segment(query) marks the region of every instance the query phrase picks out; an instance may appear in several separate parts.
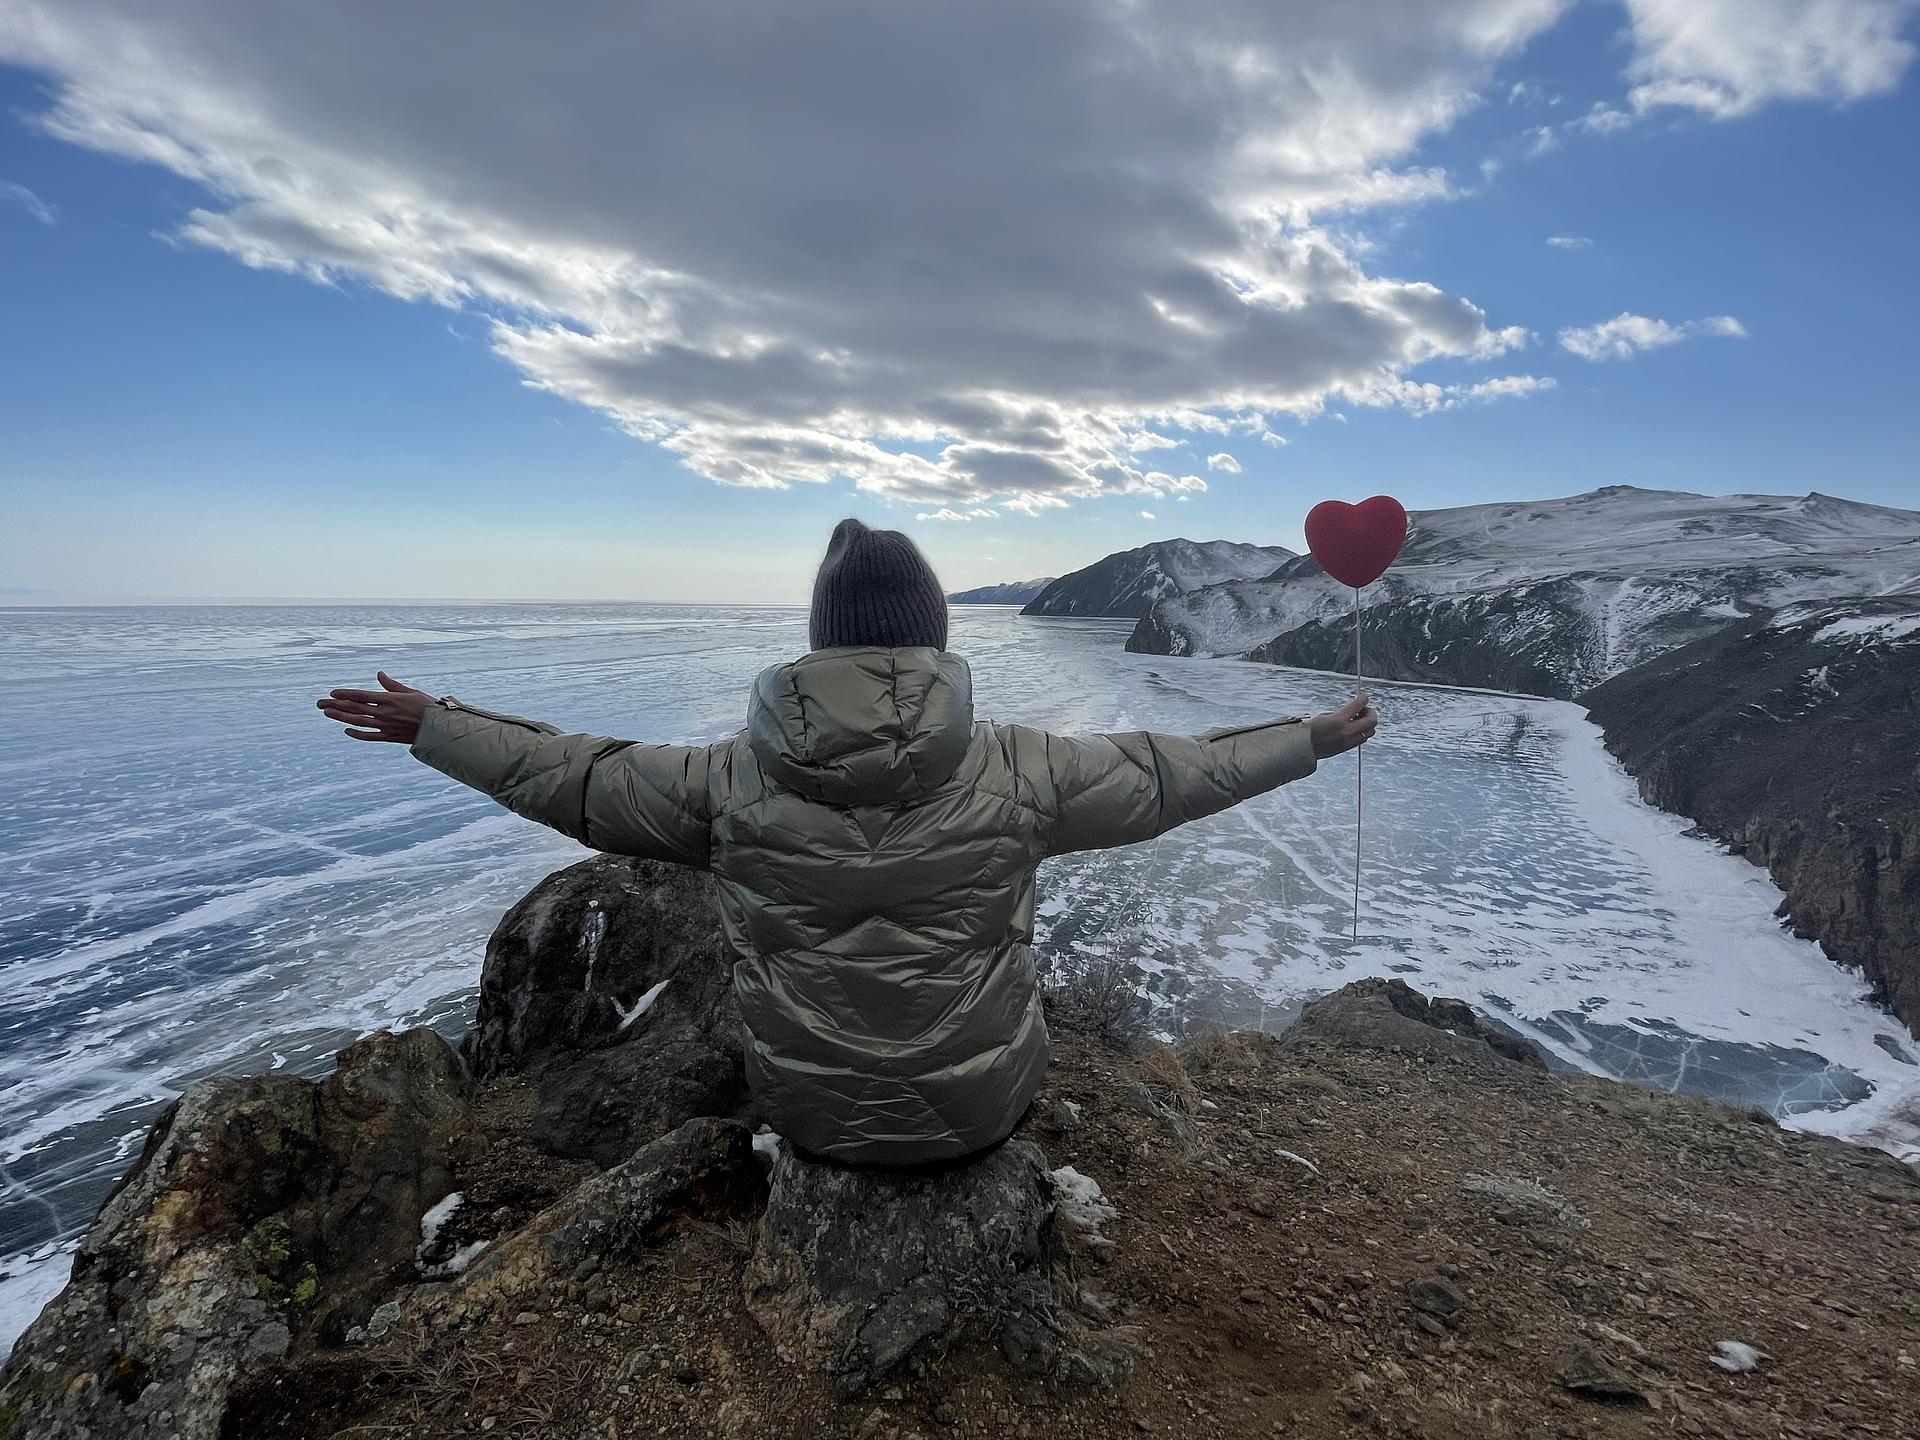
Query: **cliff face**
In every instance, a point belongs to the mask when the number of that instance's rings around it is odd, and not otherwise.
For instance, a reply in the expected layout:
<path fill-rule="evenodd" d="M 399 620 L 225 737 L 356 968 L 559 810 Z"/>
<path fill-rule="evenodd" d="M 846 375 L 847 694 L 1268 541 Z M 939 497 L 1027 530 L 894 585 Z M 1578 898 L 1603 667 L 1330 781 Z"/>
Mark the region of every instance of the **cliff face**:
<path fill-rule="evenodd" d="M 1796 607 L 1769 617 L 1755 617 L 1639 666 L 1580 697 L 1649 802 L 1696 819 L 1704 829 L 1768 870 L 1786 895 L 1783 909 L 1799 935 L 1819 940 L 1832 959 L 1863 971 L 1904 1021 L 1920 1029 L 1920 603 L 1900 596 L 1876 600 Z"/>
<path fill-rule="evenodd" d="M 322 1085 L 283 1077 L 197 1081 L 164 1120 L 88 1234 L 70 1287 L 26 1333 L 0 1376 L 0 1440 L 331 1440 L 349 1433 L 426 1440 L 489 1435 L 799 1437 L 960 1434 L 1428 1437 L 1911 1434 L 1920 1426 L 1920 1305 L 1905 1280 L 1920 1229 L 1920 1179 L 1894 1161 L 1694 1099 L 1548 1072 L 1530 1046 L 1455 1001 L 1429 1001 L 1398 981 L 1364 980 L 1309 1005 L 1286 1037 L 1238 1033 L 1130 1050 L 1064 1024 L 1076 1007 L 1050 1007 L 1056 1048 L 1046 1087 L 1010 1141 L 974 1161 L 931 1172 L 857 1170 L 815 1163 L 752 1131 L 751 1110 L 712 1114 L 729 1091 L 606 1116 L 621 1153 L 604 1163 L 558 1157 L 542 1115 L 552 1076 L 612 1054 L 634 1088 L 680 1073 L 686 1047 L 729 1022 L 698 964 L 720 935 L 703 879 L 603 857 L 549 878 L 494 937 L 469 1054 L 492 1078 L 474 1082 L 446 1043 L 423 1031 L 362 1041 Z"/>

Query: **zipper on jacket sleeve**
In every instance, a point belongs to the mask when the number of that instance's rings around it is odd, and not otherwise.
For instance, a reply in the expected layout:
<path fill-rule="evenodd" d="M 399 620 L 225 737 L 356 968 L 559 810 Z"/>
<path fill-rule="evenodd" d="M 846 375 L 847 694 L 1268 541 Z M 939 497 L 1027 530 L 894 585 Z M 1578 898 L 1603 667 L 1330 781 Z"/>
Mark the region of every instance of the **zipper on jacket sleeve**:
<path fill-rule="evenodd" d="M 503 723 L 511 724 L 540 733 L 546 733 L 548 728 L 522 717 L 510 715 L 473 706 L 460 701 L 454 695 L 439 697 L 434 703 L 451 710 L 460 711 Z"/>

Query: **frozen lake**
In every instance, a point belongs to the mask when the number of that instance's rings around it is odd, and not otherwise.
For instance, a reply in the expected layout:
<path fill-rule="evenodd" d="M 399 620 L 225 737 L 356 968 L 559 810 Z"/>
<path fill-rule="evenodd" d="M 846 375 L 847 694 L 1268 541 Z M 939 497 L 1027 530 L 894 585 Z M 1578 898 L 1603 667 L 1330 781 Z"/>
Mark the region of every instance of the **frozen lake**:
<path fill-rule="evenodd" d="M 347 742 L 310 705 L 332 684 L 368 684 L 379 666 L 420 687 L 585 730 L 651 740 L 711 741 L 739 727 L 753 674 L 806 648 L 800 609 L 611 605 L 408 605 L 0 609 L 0 660 L 14 685 L 0 793 L 0 1254 L 1 1346 L 62 1282 L 67 1252 L 160 1108 L 194 1077 L 237 1070 L 323 1073 L 338 1046 L 379 1025 L 464 1025 L 486 936 L 505 908 L 543 875 L 587 853 L 413 763 L 401 748 Z M 1345 756 L 1275 795 L 1138 847 L 1053 861 L 1042 870 L 1039 958 L 1107 956 L 1140 964 L 1172 1025 L 1196 1015 L 1279 1026 L 1306 996 L 1376 973 L 1495 1009 L 1567 1065 L 1768 1108 L 1788 1123 L 1920 1155 L 1920 1044 L 1811 944 L 1791 938 L 1772 916 L 1781 896 L 1764 875 L 1642 804 L 1576 706 L 1485 693 L 1380 685 L 1384 731 L 1367 752 L 1366 884 L 1358 940 L 1349 936 L 1354 762 Z M 1030 620 L 992 609 L 956 612 L 952 644 L 973 662 L 978 713 L 1070 731 L 1149 728 L 1183 732 L 1337 704 L 1352 687 L 1335 675 L 1123 652 L 1129 622 Z"/>

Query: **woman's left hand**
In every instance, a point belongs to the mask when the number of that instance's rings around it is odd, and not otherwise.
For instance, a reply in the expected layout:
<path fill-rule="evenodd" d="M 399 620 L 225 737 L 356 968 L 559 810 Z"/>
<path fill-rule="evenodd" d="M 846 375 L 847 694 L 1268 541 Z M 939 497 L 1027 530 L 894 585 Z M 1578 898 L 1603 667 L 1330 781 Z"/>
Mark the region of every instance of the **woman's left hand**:
<path fill-rule="evenodd" d="M 1310 722 L 1313 751 L 1317 759 L 1325 759 L 1358 747 L 1373 737 L 1378 725 L 1378 716 L 1364 691 L 1343 707 L 1314 717 Z"/>

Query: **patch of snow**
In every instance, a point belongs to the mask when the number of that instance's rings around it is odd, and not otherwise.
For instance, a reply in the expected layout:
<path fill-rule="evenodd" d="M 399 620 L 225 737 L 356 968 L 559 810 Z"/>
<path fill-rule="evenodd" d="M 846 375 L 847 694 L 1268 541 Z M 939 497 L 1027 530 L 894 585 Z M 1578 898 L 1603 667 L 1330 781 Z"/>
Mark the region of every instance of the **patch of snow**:
<path fill-rule="evenodd" d="M 767 1127 L 763 1126 L 752 1137 L 752 1147 L 755 1153 L 770 1163 L 777 1159 L 784 1142 L 781 1135 Z"/>
<path fill-rule="evenodd" d="M 454 1191 L 426 1211 L 421 1220 L 422 1237 L 416 1253 L 417 1258 L 422 1257 L 435 1242 L 443 1228 L 464 1202 L 464 1192 Z"/>
<path fill-rule="evenodd" d="M 1723 1339 L 1716 1343 L 1715 1354 L 1709 1357 L 1711 1363 L 1729 1373 L 1743 1373 L 1757 1369 L 1763 1359 L 1771 1358 L 1747 1343 Z"/>
<path fill-rule="evenodd" d="M 71 1268 L 76 1240 L 64 1245 L 49 1243 L 0 1262 L 0 1360 L 4 1360 L 18 1336 L 38 1317 L 41 1311 L 66 1285 Z"/>
<path fill-rule="evenodd" d="M 1920 615 L 1894 615 L 1890 616 L 1854 616 L 1834 620 L 1815 632 L 1812 638 L 1816 643 L 1839 644 L 1859 643 L 1874 644 L 1902 644 L 1920 637 Z"/>
<path fill-rule="evenodd" d="M 621 1009 L 615 1000 L 616 1009 L 620 1015 L 619 1031 L 623 1032 L 644 1015 L 667 986 L 670 980 L 663 979 L 641 994 L 630 1009 Z"/>
<path fill-rule="evenodd" d="M 454 1191 L 427 1210 L 421 1218 L 422 1238 L 416 1250 L 415 1261 L 421 1275 L 428 1279 L 447 1279 L 462 1273 L 490 1242 L 484 1239 L 477 1239 L 454 1249 L 445 1258 L 435 1259 L 441 1235 L 445 1227 L 464 1202 L 464 1192 Z"/>
<path fill-rule="evenodd" d="M 1288 1149 L 1277 1148 L 1275 1153 L 1280 1157 L 1304 1168 L 1317 1177 L 1321 1175 L 1320 1169 L 1316 1163 Z"/>
<path fill-rule="evenodd" d="M 1104 1240 L 1099 1229 L 1104 1223 L 1117 1217 L 1118 1211 L 1105 1197 L 1097 1181 L 1069 1165 L 1051 1171 L 1051 1178 L 1056 1188 L 1056 1208 L 1064 1219 L 1087 1233 L 1089 1239 Z"/>

